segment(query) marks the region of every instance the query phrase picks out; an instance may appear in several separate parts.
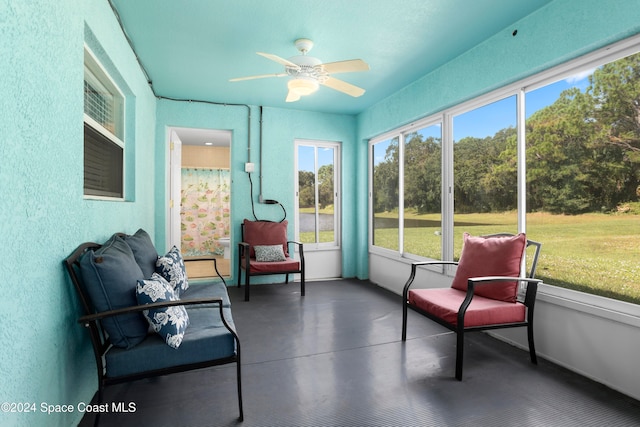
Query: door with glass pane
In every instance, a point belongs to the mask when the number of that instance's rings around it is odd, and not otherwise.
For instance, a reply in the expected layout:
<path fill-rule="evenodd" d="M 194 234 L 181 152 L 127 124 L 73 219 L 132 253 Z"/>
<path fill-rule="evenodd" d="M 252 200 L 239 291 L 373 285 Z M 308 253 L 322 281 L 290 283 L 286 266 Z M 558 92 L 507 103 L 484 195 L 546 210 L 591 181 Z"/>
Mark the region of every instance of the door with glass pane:
<path fill-rule="evenodd" d="M 296 142 L 296 236 L 304 245 L 307 270 L 307 276 L 314 273 L 309 271 L 310 266 L 316 263 L 309 262 L 309 257 L 316 258 L 322 258 L 317 277 L 337 277 L 336 273 L 341 271 L 341 263 L 339 255 L 340 247 L 340 233 L 339 220 L 340 216 L 339 179 L 339 144 L 334 142 L 300 140 Z M 332 268 L 326 270 L 327 262 L 334 264 Z M 332 273 L 320 273 L 327 270 Z"/>

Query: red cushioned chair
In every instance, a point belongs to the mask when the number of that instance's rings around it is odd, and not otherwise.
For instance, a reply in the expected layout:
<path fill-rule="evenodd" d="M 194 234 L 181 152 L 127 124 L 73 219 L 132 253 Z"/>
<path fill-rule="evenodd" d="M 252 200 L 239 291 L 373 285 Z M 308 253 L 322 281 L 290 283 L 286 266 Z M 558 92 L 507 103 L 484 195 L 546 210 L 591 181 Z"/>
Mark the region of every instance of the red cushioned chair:
<path fill-rule="evenodd" d="M 245 301 L 249 301 L 250 295 L 250 277 L 264 275 L 285 274 L 285 283 L 289 282 L 289 274 L 300 274 L 301 295 L 305 296 L 305 263 L 302 243 L 287 240 L 287 221 L 278 222 L 264 221 L 252 221 L 245 219 L 241 226 L 242 234 L 242 240 L 239 244 L 238 284 L 240 288 L 243 269 L 245 273 Z M 299 260 L 293 259 L 290 250 L 289 245 L 296 245 L 298 250 Z"/>
<path fill-rule="evenodd" d="M 408 307 L 455 332 L 457 336 L 456 369 L 455 378 L 461 381 L 463 364 L 464 332 L 527 326 L 530 357 L 533 364 L 537 363 L 533 332 L 533 314 L 538 284 L 543 281 L 534 278 L 537 263 L 541 247 L 540 243 L 528 240 L 523 233 L 516 235 L 502 233 L 483 237 L 474 237 L 464 233 L 464 244 L 459 262 L 451 261 L 429 261 L 413 263 L 410 276 L 404 287 L 403 294 L 403 311 L 402 340 L 406 342 L 407 318 Z M 418 265 L 458 265 L 451 288 L 409 289 L 414 281 Z M 533 256 L 529 273 L 524 277 L 520 274 L 528 247 L 533 247 Z"/>

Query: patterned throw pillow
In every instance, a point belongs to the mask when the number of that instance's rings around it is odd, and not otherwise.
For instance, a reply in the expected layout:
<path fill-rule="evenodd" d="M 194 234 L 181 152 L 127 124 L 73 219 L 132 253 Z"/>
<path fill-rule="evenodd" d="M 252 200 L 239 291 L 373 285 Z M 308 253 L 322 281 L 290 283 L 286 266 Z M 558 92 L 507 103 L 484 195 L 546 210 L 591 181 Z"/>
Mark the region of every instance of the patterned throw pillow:
<path fill-rule="evenodd" d="M 268 262 L 285 261 L 286 259 L 284 254 L 282 245 L 278 244 L 279 245 L 259 245 L 254 247 L 255 252 L 256 256 L 256 260 L 260 262 Z"/>
<path fill-rule="evenodd" d="M 156 262 L 156 272 L 160 274 L 172 287 L 178 296 L 188 289 L 189 286 L 184 261 L 179 250 L 176 246 L 174 246 L 166 255 L 159 257 Z"/>
<path fill-rule="evenodd" d="M 144 310 L 143 313 L 148 322 L 156 333 L 163 337 L 167 345 L 175 349 L 179 347 L 182 342 L 186 329 L 189 324 L 189 318 L 186 310 L 184 306 L 174 306 L 148 310 Z M 140 305 L 158 302 L 175 301 L 179 299 L 171 286 L 163 277 L 154 272 L 151 279 L 139 280 L 136 289 L 136 296 L 137 300 Z"/>

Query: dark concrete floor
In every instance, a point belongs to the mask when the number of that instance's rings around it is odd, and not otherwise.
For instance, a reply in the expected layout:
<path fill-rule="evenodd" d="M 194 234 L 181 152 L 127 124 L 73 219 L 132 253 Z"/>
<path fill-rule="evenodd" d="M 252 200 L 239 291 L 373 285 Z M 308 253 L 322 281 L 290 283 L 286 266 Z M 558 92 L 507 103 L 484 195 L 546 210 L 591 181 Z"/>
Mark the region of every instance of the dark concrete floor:
<path fill-rule="evenodd" d="M 245 427 L 308 426 L 519 426 L 640 426 L 640 402 L 543 360 L 537 366 L 530 363 L 528 353 L 480 333 L 467 335 L 463 382 L 454 380 L 455 338 L 448 330 L 410 311 L 407 342 L 401 342 L 401 298 L 366 281 L 339 280 L 307 283 L 306 297 L 299 296 L 299 284 L 252 286 L 251 302 L 244 302 L 242 289 L 229 288 L 234 318 L 242 348 L 242 379 L 245 421 L 239 424 L 234 364 L 112 386 L 106 389 L 106 402 L 135 402 L 135 413 L 104 414 L 101 419 L 102 426 L 241 426 Z M 85 417 L 80 426 L 91 425 L 92 417 Z"/>

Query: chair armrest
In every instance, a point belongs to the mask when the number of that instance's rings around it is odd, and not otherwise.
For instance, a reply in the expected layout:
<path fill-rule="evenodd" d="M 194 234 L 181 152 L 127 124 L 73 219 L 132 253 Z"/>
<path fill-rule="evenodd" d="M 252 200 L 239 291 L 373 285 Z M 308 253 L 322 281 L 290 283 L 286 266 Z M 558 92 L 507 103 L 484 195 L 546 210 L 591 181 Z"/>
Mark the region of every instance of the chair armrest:
<path fill-rule="evenodd" d="M 524 277 L 502 276 L 482 276 L 480 277 L 472 277 L 468 279 L 467 294 L 473 297 L 474 293 L 474 289 L 476 285 L 482 285 L 486 283 L 495 282 L 517 281 L 520 282 L 534 283 L 537 290 L 537 284 L 544 282 L 540 279 L 528 278 Z"/>
<path fill-rule="evenodd" d="M 511 281 L 526 282 L 529 284 L 533 284 L 533 291 L 529 293 L 529 285 L 527 288 L 527 300 L 534 299 L 538 284 L 544 282 L 540 279 L 522 277 L 500 276 L 483 276 L 481 277 L 472 277 L 468 279 L 467 293 L 458 311 L 458 325 L 464 325 L 464 317 L 474 295 L 474 289 L 476 284 L 481 285 L 492 282 L 502 282 Z M 525 305 L 530 306 L 529 302 L 525 302 Z"/>
<path fill-rule="evenodd" d="M 481 277 L 473 277 L 468 279 L 469 282 L 478 283 L 480 284 L 484 282 L 501 281 L 522 281 L 530 283 L 543 283 L 542 279 L 526 278 L 522 277 L 500 276 L 483 276 Z"/>
<path fill-rule="evenodd" d="M 408 293 L 409 288 L 413 282 L 415 278 L 417 267 L 421 266 L 430 265 L 458 265 L 458 261 L 447 261 L 435 260 L 433 261 L 423 261 L 413 262 L 411 265 L 411 273 L 409 278 L 404 286 L 403 293 L 403 297 L 406 302 Z"/>
<path fill-rule="evenodd" d="M 304 250 L 303 248 L 304 246 L 302 242 L 294 241 L 287 241 L 287 244 L 293 244 L 298 246 L 298 251 L 300 258 L 301 261 L 304 265 Z"/>
<path fill-rule="evenodd" d="M 167 301 L 161 302 L 127 307 L 105 311 L 83 316 L 78 319 L 78 323 L 85 324 L 113 316 L 144 311 L 145 310 L 168 307 L 174 306 L 187 305 L 217 304 L 222 308 L 222 298 L 218 297 L 211 297 L 213 298 L 193 299 L 188 299 L 172 301 Z"/>
<path fill-rule="evenodd" d="M 242 257 L 246 250 L 246 253 L 250 253 L 250 247 L 249 243 L 245 242 L 238 242 L 239 256 Z"/>

